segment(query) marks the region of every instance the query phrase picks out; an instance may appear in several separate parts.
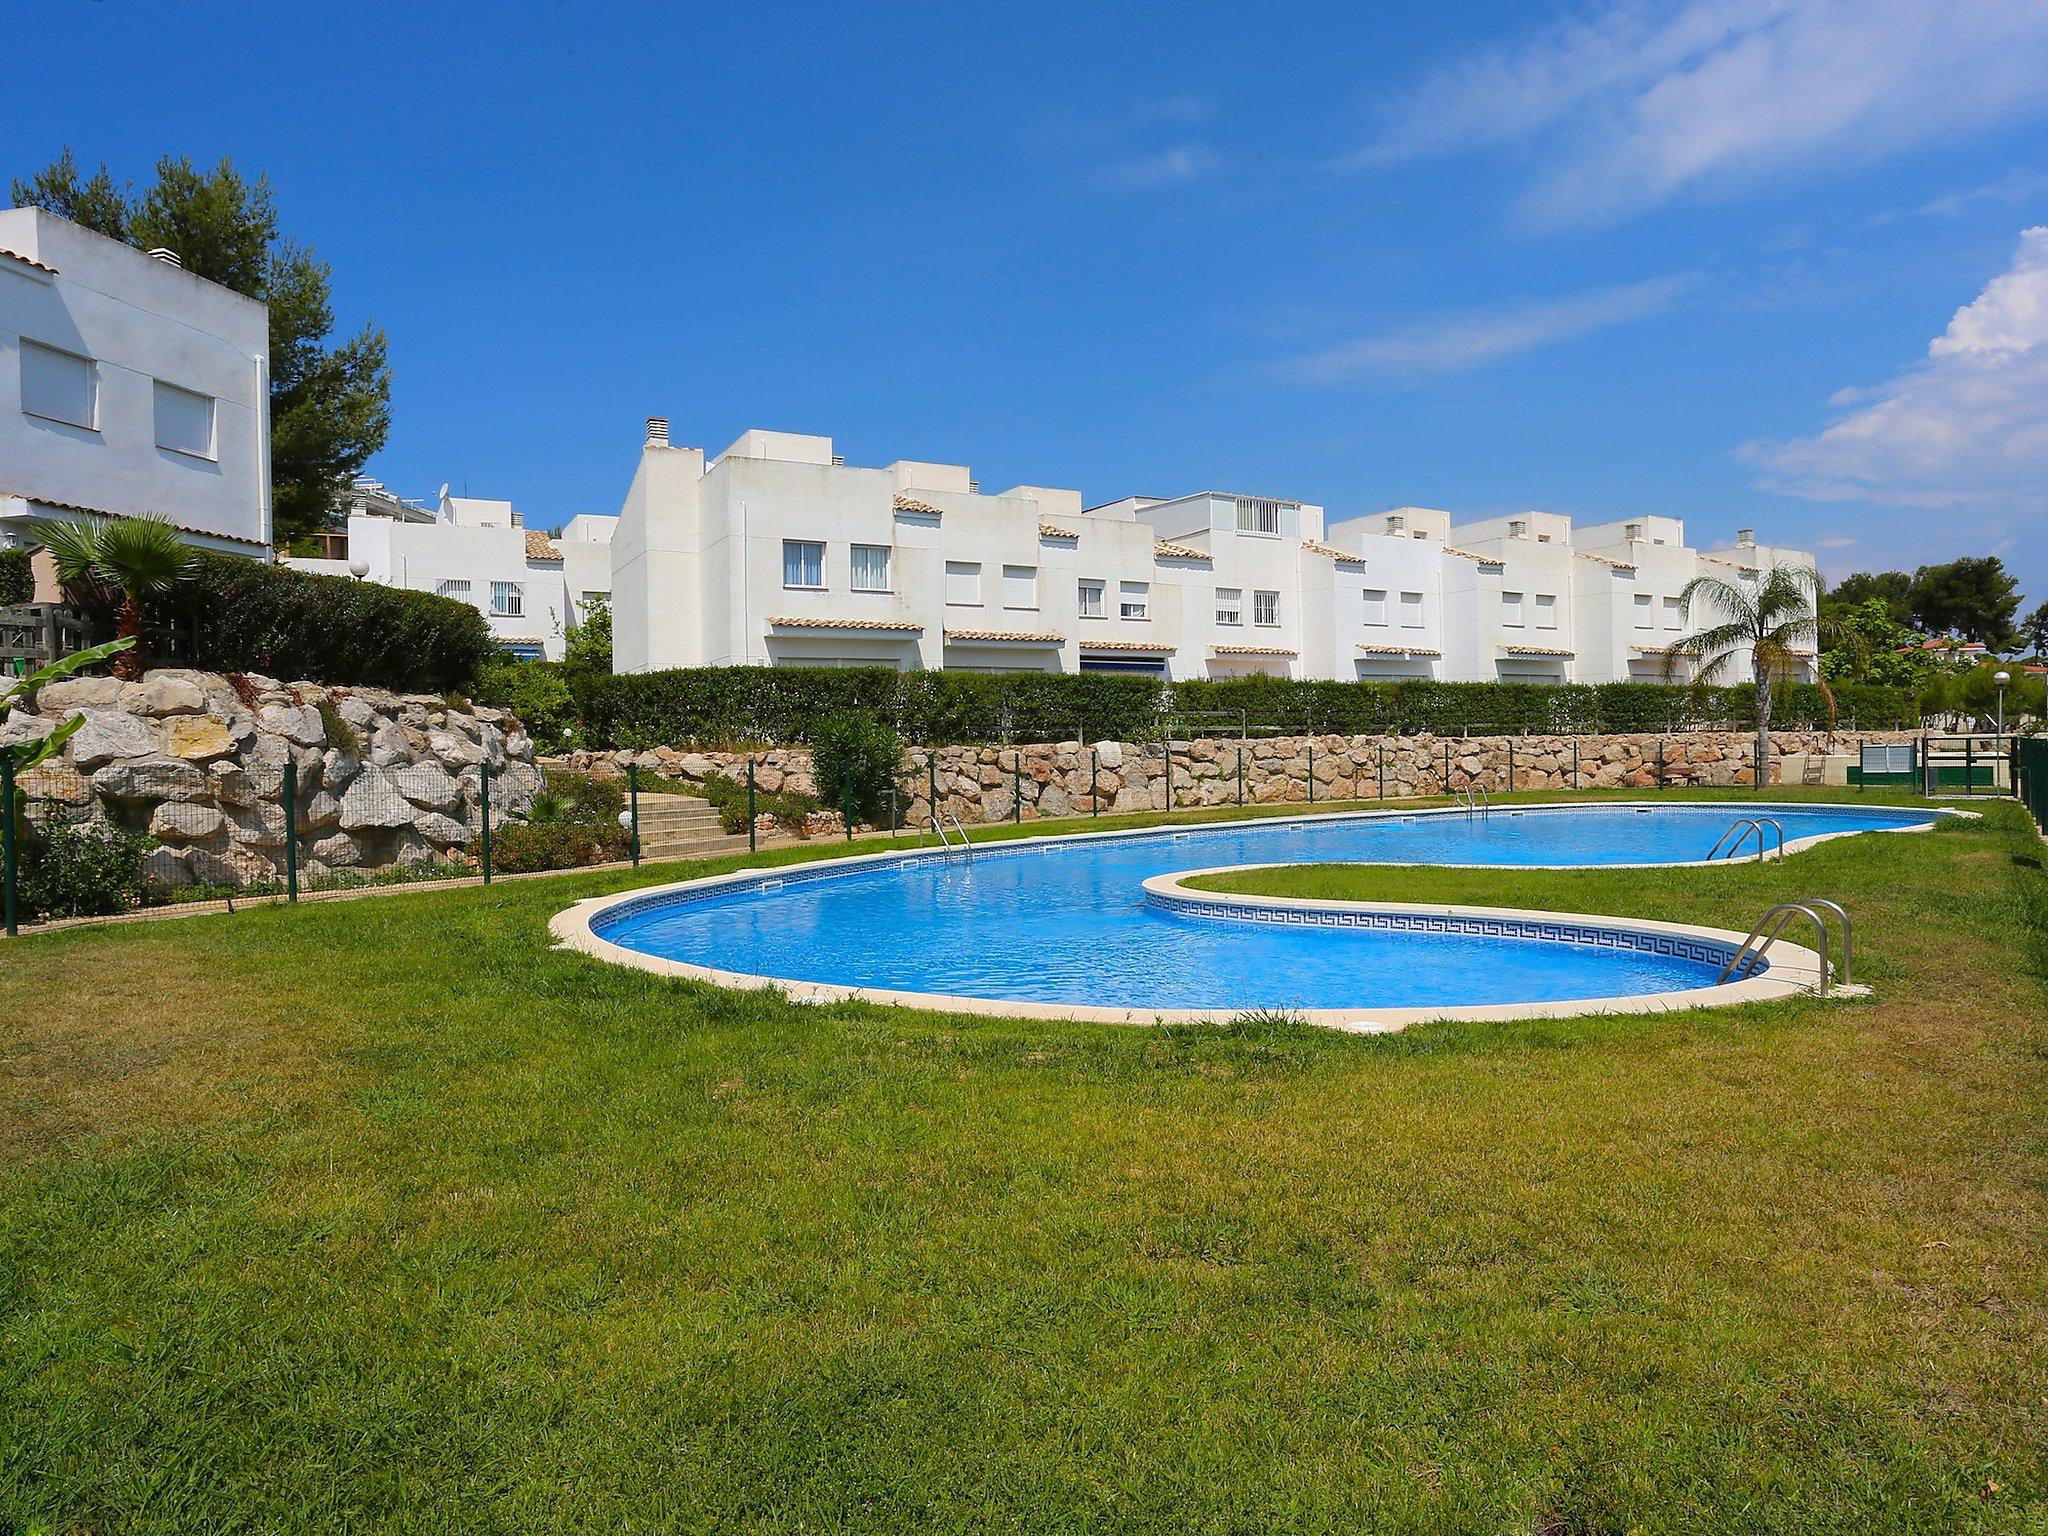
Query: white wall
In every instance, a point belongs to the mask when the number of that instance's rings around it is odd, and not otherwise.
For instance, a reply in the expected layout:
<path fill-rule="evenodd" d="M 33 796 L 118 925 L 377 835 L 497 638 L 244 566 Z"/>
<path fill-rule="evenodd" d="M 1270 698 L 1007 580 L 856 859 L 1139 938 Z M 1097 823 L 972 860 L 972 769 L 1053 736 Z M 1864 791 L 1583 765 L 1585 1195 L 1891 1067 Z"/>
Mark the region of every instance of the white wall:
<path fill-rule="evenodd" d="M 188 530 L 197 544 L 249 554 L 267 549 L 270 538 L 267 311 L 263 305 L 35 208 L 0 209 L 0 248 L 27 261 L 0 256 L 0 517 L 15 522 L 48 514 L 33 502 L 62 504 L 127 515 L 158 512 Z M 97 390 L 96 423 L 89 428 L 29 416 L 21 407 L 23 338 L 93 359 Z M 157 447 L 155 384 L 159 380 L 213 399 L 213 451 L 202 456 Z"/>

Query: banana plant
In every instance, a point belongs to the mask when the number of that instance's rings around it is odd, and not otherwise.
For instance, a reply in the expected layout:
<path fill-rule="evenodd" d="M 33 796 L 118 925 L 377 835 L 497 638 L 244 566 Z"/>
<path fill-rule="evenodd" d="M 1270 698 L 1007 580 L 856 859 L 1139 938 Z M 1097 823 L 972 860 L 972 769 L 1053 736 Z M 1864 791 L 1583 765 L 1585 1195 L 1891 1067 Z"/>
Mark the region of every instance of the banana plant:
<path fill-rule="evenodd" d="M 0 725 L 15 708 L 27 708 L 38 690 L 50 683 L 69 677 L 131 648 L 137 642 L 131 637 L 124 638 L 73 653 L 5 686 L 0 693 Z M 41 740 L 11 747 L 0 747 L 0 753 L 11 755 L 16 771 L 32 769 L 56 756 L 68 740 L 84 723 L 84 715 L 74 715 Z"/>

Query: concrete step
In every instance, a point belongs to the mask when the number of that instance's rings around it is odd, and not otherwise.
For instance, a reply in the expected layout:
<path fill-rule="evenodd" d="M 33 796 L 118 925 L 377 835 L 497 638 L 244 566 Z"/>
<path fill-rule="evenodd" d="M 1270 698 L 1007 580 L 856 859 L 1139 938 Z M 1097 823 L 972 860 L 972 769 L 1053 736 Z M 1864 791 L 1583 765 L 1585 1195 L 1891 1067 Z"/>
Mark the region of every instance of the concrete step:
<path fill-rule="evenodd" d="M 642 862 L 717 857 L 748 850 L 744 835 L 729 836 L 720 832 L 709 837 L 699 836 L 652 838 L 643 830 L 641 841 Z"/>

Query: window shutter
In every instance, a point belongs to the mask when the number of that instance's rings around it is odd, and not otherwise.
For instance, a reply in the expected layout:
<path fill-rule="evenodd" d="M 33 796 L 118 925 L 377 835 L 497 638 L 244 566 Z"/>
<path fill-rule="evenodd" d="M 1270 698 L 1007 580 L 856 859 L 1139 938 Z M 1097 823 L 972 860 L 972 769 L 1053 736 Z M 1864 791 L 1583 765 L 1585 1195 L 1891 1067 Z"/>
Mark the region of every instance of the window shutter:
<path fill-rule="evenodd" d="M 94 365 L 91 360 L 23 339 L 20 350 L 22 408 L 25 413 L 88 428 L 96 426 Z"/>
<path fill-rule="evenodd" d="M 154 384 L 156 440 L 159 447 L 211 459 L 214 452 L 214 401 L 212 397 L 159 381 Z"/>

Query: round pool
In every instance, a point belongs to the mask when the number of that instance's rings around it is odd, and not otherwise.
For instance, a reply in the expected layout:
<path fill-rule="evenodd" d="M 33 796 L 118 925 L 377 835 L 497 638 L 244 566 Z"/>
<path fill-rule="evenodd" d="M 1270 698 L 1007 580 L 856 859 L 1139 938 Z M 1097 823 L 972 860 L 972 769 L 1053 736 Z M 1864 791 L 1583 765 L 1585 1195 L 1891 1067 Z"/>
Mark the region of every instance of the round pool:
<path fill-rule="evenodd" d="M 565 940 L 614 960 L 739 984 L 787 984 L 800 997 L 852 996 L 1007 1013 L 1126 1019 L 1222 1017 L 1253 1010 L 1285 1010 L 1335 1024 L 1510 1012 L 1585 1011 L 1568 1005 L 1653 999 L 1665 1007 L 1754 996 L 1774 972 L 1779 996 L 1800 952 L 1780 945 L 1766 970 L 1737 983 L 1716 985 L 1742 934 L 1620 919 L 1482 909 L 1226 898 L 1176 888 L 1158 877 L 1217 867 L 1326 862 L 1539 867 L 1697 864 L 1742 818 L 1775 818 L 1794 852 L 1828 836 L 1927 829 L 1944 812 L 1838 804 L 1688 803 L 1499 808 L 1483 818 L 1460 810 L 1368 813 L 1032 839 L 959 851 L 879 854 L 766 874 L 757 870 L 581 904 L 556 922 Z"/>

